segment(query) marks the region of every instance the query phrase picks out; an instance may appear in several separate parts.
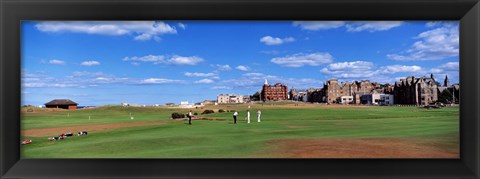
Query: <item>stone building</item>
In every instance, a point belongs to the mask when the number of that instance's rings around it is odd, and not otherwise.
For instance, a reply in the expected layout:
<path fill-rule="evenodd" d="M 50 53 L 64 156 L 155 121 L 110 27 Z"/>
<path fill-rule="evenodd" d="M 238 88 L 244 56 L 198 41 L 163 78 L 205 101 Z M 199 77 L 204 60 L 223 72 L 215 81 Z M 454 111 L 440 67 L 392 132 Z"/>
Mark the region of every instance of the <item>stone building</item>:
<path fill-rule="evenodd" d="M 243 98 L 243 102 L 246 103 L 250 102 L 251 100 L 251 96 L 249 95 L 244 95 Z"/>
<path fill-rule="evenodd" d="M 298 98 L 299 98 L 299 94 L 297 90 L 293 87 L 290 89 L 289 96 L 289 100 L 295 101 L 299 101 Z"/>
<path fill-rule="evenodd" d="M 336 103 L 339 101 L 339 97 L 342 96 L 342 89 L 340 85 L 336 79 L 330 79 L 332 80 L 328 80 L 324 85 L 323 90 L 323 102 L 332 103 Z"/>
<path fill-rule="evenodd" d="M 204 100 L 202 103 L 205 105 L 211 105 L 215 104 L 216 101 L 214 100 Z"/>
<path fill-rule="evenodd" d="M 363 80 L 359 82 L 357 81 L 353 82 L 356 84 L 356 91 L 354 92 L 370 92 L 374 89 L 378 88 L 379 87 L 378 83 L 374 82 L 375 83 L 372 83 L 368 80 Z"/>
<path fill-rule="evenodd" d="M 370 93 L 372 90 L 379 86 L 377 82 L 371 83 L 369 80 L 355 81 L 351 83 L 348 82 L 340 83 L 335 79 L 331 79 L 326 82 L 322 90 L 323 97 L 322 98 L 322 102 L 333 103 L 337 103 L 341 102 L 341 96 L 353 96 L 352 103 L 357 104 L 359 104 L 360 98 L 361 95 Z"/>
<path fill-rule="evenodd" d="M 274 84 L 276 85 L 268 85 L 268 83 L 266 79 L 262 89 L 261 94 L 261 99 L 264 101 L 273 101 L 288 100 L 288 88 L 286 85 L 279 83 Z"/>
<path fill-rule="evenodd" d="M 292 88 L 289 93 L 289 100 L 296 101 L 308 102 L 309 98 L 308 96 L 309 96 L 308 92 L 305 90 L 300 90 L 298 91 L 294 88 Z"/>
<path fill-rule="evenodd" d="M 386 94 L 393 94 L 394 88 L 395 87 L 389 84 L 387 84 L 383 86 L 383 92 Z"/>
<path fill-rule="evenodd" d="M 460 84 L 453 84 L 451 90 L 452 90 L 451 93 L 453 94 L 454 98 L 455 99 L 453 99 L 456 104 L 459 104 L 460 102 Z"/>
<path fill-rule="evenodd" d="M 307 102 L 313 102 L 311 103 L 319 102 L 323 102 L 324 100 L 323 101 L 324 96 L 322 88 L 311 88 L 307 90 Z"/>
<path fill-rule="evenodd" d="M 437 84 L 432 73 L 429 78 L 425 77 L 417 78 L 413 76 L 410 76 L 404 79 L 400 79 L 400 81 L 395 82 L 394 91 L 394 100 L 396 104 L 400 104 L 423 105 L 427 105 L 436 102 L 438 98 L 438 93 Z"/>
<path fill-rule="evenodd" d="M 221 94 L 217 96 L 217 100 L 218 104 L 235 103 L 242 103 L 247 102 L 245 96 L 232 94 Z"/>
<path fill-rule="evenodd" d="M 459 99 L 460 93 L 459 89 L 460 85 L 458 84 L 454 84 L 450 86 L 448 85 L 450 84 L 449 81 L 448 76 L 445 76 L 445 77 L 444 81 L 443 86 L 439 86 L 438 89 L 438 96 L 440 96 L 444 90 L 448 90 L 452 95 L 452 102 L 457 103 L 459 103 Z"/>

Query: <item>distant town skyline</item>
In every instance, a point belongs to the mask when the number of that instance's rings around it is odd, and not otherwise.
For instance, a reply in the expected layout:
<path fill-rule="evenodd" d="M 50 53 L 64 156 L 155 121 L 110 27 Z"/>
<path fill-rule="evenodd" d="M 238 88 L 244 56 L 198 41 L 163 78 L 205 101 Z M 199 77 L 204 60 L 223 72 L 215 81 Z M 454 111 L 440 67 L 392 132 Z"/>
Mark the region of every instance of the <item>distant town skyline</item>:
<path fill-rule="evenodd" d="M 283 83 L 296 89 L 321 88 L 325 81 L 334 78 L 340 81 L 369 80 L 373 82 L 394 84 L 398 79 L 410 76 L 428 76 L 433 73 L 438 82 L 442 83 L 447 74 L 451 84 L 459 83 L 459 44 L 458 21 L 277 21 L 22 21 L 22 104 L 41 105 L 54 99 L 70 99 L 82 106 L 128 103 L 149 105 L 183 101 L 198 102 L 205 100 L 215 100 L 218 94 L 229 94 L 250 95 L 261 89 L 266 78 L 270 84 Z"/>

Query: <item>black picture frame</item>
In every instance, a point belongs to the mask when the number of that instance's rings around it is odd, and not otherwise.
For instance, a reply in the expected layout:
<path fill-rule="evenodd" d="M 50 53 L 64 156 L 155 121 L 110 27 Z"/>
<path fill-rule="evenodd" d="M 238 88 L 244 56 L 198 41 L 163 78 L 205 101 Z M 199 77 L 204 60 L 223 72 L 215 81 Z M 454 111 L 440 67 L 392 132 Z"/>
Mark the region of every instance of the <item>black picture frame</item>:
<path fill-rule="evenodd" d="M 479 116 L 480 66 L 480 4 L 478 0 L 298 0 L 143 0 L 136 1 L 130 0 L 0 0 L 1 23 L 0 74 L 0 178 L 161 178 L 189 178 L 193 177 L 206 178 L 466 178 L 480 178 Z M 20 77 L 21 68 L 20 55 L 20 21 L 25 20 L 153 20 L 151 19 L 170 20 L 325 20 L 460 20 L 460 76 L 462 104 L 460 110 L 460 142 L 461 146 L 460 159 L 20 159 L 20 98 L 21 94 Z"/>

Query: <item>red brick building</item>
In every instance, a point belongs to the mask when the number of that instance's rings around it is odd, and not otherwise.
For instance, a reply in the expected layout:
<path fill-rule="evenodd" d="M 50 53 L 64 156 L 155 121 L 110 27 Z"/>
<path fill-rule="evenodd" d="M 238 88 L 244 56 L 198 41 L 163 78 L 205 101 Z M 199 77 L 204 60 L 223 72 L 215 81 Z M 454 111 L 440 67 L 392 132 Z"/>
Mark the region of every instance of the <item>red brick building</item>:
<path fill-rule="evenodd" d="M 261 96 L 261 100 L 266 101 L 271 101 L 288 100 L 288 88 L 286 85 L 279 83 L 274 84 L 276 85 L 268 85 L 267 81 L 266 79 L 262 89 Z"/>
<path fill-rule="evenodd" d="M 76 103 L 68 99 L 55 99 L 47 103 L 45 103 L 46 108 L 55 108 L 66 109 L 73 110 L 77 109 L 78 103 Z"/>

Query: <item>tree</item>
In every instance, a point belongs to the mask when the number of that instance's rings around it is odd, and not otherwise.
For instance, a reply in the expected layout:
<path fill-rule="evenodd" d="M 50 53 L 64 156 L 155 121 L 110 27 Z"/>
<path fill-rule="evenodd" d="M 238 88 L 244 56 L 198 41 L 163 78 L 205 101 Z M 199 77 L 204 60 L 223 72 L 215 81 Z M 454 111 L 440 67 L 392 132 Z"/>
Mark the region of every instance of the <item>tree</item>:
<path fill-rule="evenodd" d="M 392 86 L 388 83 L 384 83 L 386 84 L 382 84 L 378 85 L 381 87 L 379 88 L 383 88 L 387 86 Z"/>
<path fill-rule="evenodd" d="M 260 101 L 260 94 L 261 93 L 257 92 L 251 96 L 251 100 L 254 101 Z"/>
<path fill-rule="evenodd" d="M 438 101 L 445 103 L 452 102 L 453 98 L 452 94 L 448 89 L 444 89 L 446 90 L 443 90 L 438 98 Z"/>

